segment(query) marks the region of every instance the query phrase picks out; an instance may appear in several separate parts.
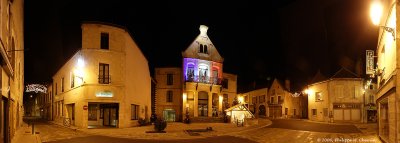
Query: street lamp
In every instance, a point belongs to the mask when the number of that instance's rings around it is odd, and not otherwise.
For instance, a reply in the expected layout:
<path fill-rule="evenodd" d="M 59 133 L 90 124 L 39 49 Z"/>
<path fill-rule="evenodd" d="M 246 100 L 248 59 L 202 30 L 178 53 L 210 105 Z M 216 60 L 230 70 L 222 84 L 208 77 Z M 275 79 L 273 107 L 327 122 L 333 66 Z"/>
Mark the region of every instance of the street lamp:
<path fill-rule="evenodd" d="M 382 4 L 380 0 L 373 0 L 371 4 L 370 11 L 370 16 L 373 24 L 379 26 L 381 28 L 382 28 L 388 32 L 390 32 L 392 34 L 393 38 L 394 41 L 395 39 L 395 29 L 391 27 L 386 26 L 387 23 L 386 22 L 384 26 L 379 25 L 380 23 L 381 18 L 383 13 L 383 8 Z M 395 3 L 390 7 L 389 14 L 387 15 L 390 15 L 392 8 L 397 2 L 393 2 Z"/>

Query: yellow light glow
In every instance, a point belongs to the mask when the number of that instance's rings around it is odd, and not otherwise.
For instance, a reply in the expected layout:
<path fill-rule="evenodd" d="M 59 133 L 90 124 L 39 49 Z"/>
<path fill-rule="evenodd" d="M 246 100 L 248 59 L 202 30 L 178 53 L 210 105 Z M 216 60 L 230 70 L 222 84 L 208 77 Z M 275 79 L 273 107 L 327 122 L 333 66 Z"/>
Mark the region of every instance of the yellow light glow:
<path fill-rule="evenodd" d="M 187 98 L 187 93 L 183 93 L 183 99 L 186 100 Z"/>
<path fill-rule="evenodd" d="M 219 95 L 219 101 L 222 102 L 223 98 L 223 96 L 221 95 Z"/>
<path fill-rule="evenodd" d="M 238 99 L 239 103 L 244 103 L 244 97 L 242 96 L 238 96 Z"/>
<path fill-rule="evenodd" d="M 383 7 L 381 3 L 377 0 L 375 0 L 371 3 L 370 12 L 370 16 L 373 24 L 375 25 L 379 25 L 380 21 L 383 11 Z"/>
<path fill-rule="evenodd" d="M 83 69 L 74 69 L 74 71 L 73 71 L 76 77 L 83 78 L 84 77 L 84 73 Z"/>
<path fill-rule="evenodd" d="M 304 92 L 309 95 L 312 94 L 313 91 L 310 89 L 306 89 Z"/>
<path fill-rule="evenodd" d="M 79 68 L 83 68 L 84 66 L 84 60 L 81 58 L 78 59 L 77 67 Z"/>

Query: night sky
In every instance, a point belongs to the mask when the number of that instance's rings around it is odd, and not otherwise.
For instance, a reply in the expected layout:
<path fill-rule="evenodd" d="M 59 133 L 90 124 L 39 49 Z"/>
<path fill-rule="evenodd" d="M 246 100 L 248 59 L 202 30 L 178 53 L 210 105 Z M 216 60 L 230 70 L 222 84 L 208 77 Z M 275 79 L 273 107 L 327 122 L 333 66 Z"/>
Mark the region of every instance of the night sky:
<path fill-rule="evenodd" d="M 52 76 L 81 46 L 81 32 L 80 25 L 82 21 L 99 21 L 113 23 L 127 27 L 138 45 L 149 61 L 150 71 L 157 67 L 180 67 L 182 62 L 181 52 L 186 49 L 199 33 L 199 25 L 203 24 L 209 26 L 208 35 L 224 59 L 224 72 L 238 74 L 238 88 L 239 92 L 247 90 L 256 81 L 256 86 L 261 86 L 276 77 L 280 79 L 290 79 L 294 90 L 300 90 L 312 77 L 319 70 L 327 76 L 333 75 L 342 65 L 354 71 L 358 62 L 364 63 L 365 49 L 375 49 L 377 43 L 378 27 L 373 26 L 369 18 L 369 0 L 278 0 L 255 3 L 249 2 L 211 2 L 205 1 L 183 2 L 151 2 L 84 0 L 50 0 L 32 1 L 26 0 L 25 5 L 25 48 L 29 50 L 25 52 L 25 82 L 34 83 L 50 81 Z"/>

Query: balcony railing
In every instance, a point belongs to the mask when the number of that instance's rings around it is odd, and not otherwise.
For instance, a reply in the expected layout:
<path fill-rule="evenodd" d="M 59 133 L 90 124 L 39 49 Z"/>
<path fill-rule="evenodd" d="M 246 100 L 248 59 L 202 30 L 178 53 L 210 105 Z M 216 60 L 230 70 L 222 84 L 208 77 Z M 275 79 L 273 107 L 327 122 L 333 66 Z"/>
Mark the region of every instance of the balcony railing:
<path fill-rule="evenodd" d="M 107 84 L 111 83 L 111 76 L 109 75 L 99 75 L 98 80 L 99 83 L 102 84 Z"/>
<path fill-rule="evenodd" d="M 283 104 L 284 102 L 284 100 L 282 99 L 280 100 L 276 101 L 278 102 L 274 101 L 270 101 L 269 104 Z"/>
<path fill-rule="evenodd" d="M 194 82 L 203 83 L 210 84 L 221 85 L 222 83 L 222 78 L 215 77 L 203 76 L 189 76 L 191 77 L 185 76 L 185 82 Z"/>

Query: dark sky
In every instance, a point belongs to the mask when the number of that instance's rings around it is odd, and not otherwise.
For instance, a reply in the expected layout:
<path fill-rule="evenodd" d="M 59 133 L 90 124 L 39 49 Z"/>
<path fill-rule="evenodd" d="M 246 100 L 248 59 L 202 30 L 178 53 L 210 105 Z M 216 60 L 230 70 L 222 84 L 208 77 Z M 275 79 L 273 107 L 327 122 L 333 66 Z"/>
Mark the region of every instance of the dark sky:
<path fill-rule="evenodd" d="M 238 74 L 239 91 L 244 91 L 253 80 L 260 85 L 273 78 L 290 79 L 294 88 L 299 89 L 319 70 L 327 76 L 331 75 L 343 66 L 353 70 L 358 60 L 364 63 L 365 49 L 375 49 L 377 41 L 378 28 L 373 26 L 369 19 L 369 0 L 280 0 L 255 3 L 251 2 L 209 2 L 205 1 L 183 2 L 150 2 L 83 0 L 42 0 L 40 1 L 25 1 L 25 48 L 30 50 L 25 52 L 26 59 L 25 64 L 26 82 L 42 82 L 51 80 L 52 75 L 81 47 L 81 32 L 80 25 L 82 21 L 100 21 L 113 23 L 127 27 L 135 40 L 149 61 L 150 68 L 172 66 L 181 67 L 181 52 L 186 49 L 199 33 L 198 27 L 202 24 L 209 26 L 208 35 L 224 59 L 224 72 Z"/>

